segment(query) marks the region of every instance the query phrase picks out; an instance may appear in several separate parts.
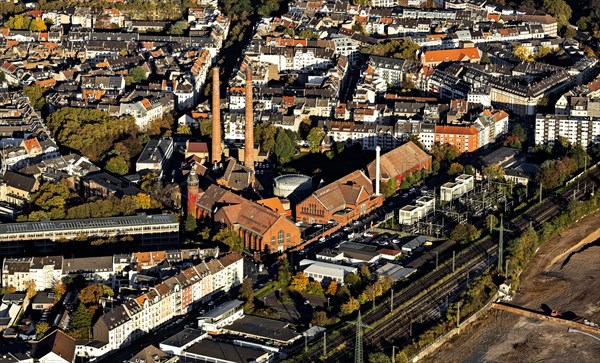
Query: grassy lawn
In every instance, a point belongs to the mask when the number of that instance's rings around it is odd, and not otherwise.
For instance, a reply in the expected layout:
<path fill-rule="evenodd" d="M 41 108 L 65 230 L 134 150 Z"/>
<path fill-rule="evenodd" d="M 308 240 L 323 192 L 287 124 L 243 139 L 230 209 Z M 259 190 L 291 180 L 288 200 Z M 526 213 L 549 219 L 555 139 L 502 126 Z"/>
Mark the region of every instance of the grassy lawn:
<path fill-rule="evenodd" d="M 301 153 L 297 155 L 289 162 L 282 167 L 285 169 L 294 169 L 299 173 L 311 176 L 315 176 L 320 179 L 322 179 L 327 183 L 334 181 L 347 174 L 353 171 L 364 167 L 375 158 L 375 151 L 363 151 L 359 145 L 355 145 L 349 148 L 345 148 L 340 154 L 334 156 L 330 159 L 327 155 L 319 153 Z"/>

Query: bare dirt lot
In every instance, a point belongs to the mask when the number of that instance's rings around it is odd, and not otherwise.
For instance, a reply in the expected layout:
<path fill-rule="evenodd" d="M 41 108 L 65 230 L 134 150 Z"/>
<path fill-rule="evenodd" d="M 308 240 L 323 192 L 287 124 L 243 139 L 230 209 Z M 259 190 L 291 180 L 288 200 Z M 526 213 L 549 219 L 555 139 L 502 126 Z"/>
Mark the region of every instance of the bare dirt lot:
<path fill-rule="evenodd" d="M 521 277 L 521 286 L 514 299 L 513 304 L 541 312 L 545 309 L 554 309 L 565 315 L 578 315 L 600 324 L 600 241 L 600 212 L 580 220 L 570 229 L 559 236 L 545 243 L 539 250 Z M 600 341 L 580 333 L 568 333 L 566 326 L 554 324 L 493 309 L 424 361 L 431 362 L 596 362 L 600 360 Z"/>

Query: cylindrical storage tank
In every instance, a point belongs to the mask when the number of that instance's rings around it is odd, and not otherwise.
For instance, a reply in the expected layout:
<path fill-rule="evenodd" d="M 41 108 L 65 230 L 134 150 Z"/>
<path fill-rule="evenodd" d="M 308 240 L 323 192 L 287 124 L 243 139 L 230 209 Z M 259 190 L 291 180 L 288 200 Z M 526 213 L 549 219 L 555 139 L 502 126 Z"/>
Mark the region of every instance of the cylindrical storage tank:
<path fill-rule="evenodd" d="M 292 194 L 299 196 L 307 195 L 312 192 L 312 178 L 308 176 L 300 174 L 286 174 L 274 178 L 273 192 L 275 196 L 282 198 L 287 198 Z"/>

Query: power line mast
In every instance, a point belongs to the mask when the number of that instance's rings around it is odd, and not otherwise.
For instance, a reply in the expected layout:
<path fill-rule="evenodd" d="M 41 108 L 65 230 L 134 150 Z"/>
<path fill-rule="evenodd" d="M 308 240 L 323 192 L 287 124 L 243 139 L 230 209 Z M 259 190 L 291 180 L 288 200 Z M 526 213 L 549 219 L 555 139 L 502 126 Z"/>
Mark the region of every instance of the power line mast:
<path fill-rule="evenodd" d="M 503 214 L 501 214 L 500 217 L 499 237 L 498 256 L 498 269 L 502 274 L 503 270 L 503 255 L 504 235 L 504 231 Z"/>
<path fill-rule="evenodd" d="M 363 363 L 363 333 L 362 329 L 363 325 L 361 317 L 361 313 L 360 310 L 359 310 L 356 322 L 356 326 L 355 355 L 355 363 Z"/>
<path fill-rule="evenodd" d="M 363 329 L 369 327 L 363 323 L 360 310 L 359 310 L 356 322 L 346 322 L 347 324 L 351 324 L 356 326 L 355 347 L 355 358 L 354 363 L 364 363 L 363 350 Z"/>

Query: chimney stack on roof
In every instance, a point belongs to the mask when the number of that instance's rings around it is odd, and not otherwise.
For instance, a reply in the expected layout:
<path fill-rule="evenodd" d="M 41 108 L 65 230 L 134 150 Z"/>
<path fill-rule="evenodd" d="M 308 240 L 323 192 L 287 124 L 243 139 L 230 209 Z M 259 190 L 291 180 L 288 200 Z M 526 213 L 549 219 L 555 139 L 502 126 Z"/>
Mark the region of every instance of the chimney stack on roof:
<path fill-rule="evenodd" d="M 212 124 L 211 147 L 211 153 L 210 157 L 213 165 L 220 162 L 222 154 L 221 145 L 221 130 L 220 107 L 220 99 L 219 70 L 216 66 L 213 70 L 212 97 Z"/>
<path fill-rule="evenodd" d="M 252 71 L 251 66 L 248 62 L 246 69 L 245 101 L 245 136 L 244 165 L 252 170 L 252 179 L 254 176 L 254 144 L 253 129 L 254 125 L 253 118 L 253 102 Z"/>

